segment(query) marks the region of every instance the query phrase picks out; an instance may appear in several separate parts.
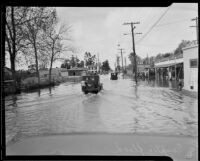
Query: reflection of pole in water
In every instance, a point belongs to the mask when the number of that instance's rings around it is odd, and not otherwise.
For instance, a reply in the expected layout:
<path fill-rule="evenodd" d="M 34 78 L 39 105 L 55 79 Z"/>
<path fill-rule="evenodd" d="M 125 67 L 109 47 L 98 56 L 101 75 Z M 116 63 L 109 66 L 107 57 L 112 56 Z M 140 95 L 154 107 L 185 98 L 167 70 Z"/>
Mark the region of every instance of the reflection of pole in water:
<path fill-rule="evenodd" d="M 17 107 L 17 96 L 16 95 L 12 95 L 13 106 L 16 107 Z"/>
<path fill-rule="evenodd" d="M 135 88 L 135 95 L 138 100 L 139 97 L 137 93 L 138 89 L 137 91 L 137 87 L 138 85 L 136 83 Z"/>
<path fill-rule="evenodd" d="M 137 131 L 138 123 L 138 119 L 136 118 L 134 118 L 134 130 L 135 134 Z"/>
<path fill-rule="evenodd" d="M 38 89 L 38 95 L 40 98 L 41 93 L 40 89 Z"/>
<path fill-rule="evenodd" d="M 11 108 L 12 106 L 11 111 L 16 114 L 17 112 L 17 107 L 16 109 L 17 105 L 17 101 L 18 99 L 16 95 L 12 95 L 11 98 L 10 102 L 11 100 Z"/>
<path fill-rule="evenodd" d="M 53 93 L 52 92 L 51 87 L 49 87 L 49 94 Z"/>
<path fill-rule="evenodd" d="M 172 88 L 172 83 L 173 82 L 169 81 L 168 80 L 169 88 Z"/>
<path fill-rule="evenodd" d="M 13 102 L 12 107 L 13 105 L 12 112 L 16 114 L 17 114 L 17 107 L 16 109 L 17 105 L 17 96 L 16 95 L 12 95 L 12 100 Z"/>

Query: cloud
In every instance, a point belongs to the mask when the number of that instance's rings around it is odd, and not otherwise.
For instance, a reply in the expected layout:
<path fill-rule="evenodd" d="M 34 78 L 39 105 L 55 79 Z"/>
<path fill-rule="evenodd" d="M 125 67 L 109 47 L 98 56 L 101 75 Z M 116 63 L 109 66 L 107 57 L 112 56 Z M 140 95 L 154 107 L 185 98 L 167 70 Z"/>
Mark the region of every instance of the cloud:
<path fill-rule="evenodd" d="M 73 44 L 80 49 L 79 55 L 83 57 L 84 51 L 89 51 L 93 54 L 99 53 L 101 61 L 108 59 L 113 68 L 116 57 L 116 54 L 120 54 L 117 49 L 117 44 L 120 43 L 122 48 L 124 48 L 126 52 L 124 56 L 128 57 L 128 55 L 132 50 L 132 39 L 131 35 L 123 36 L 123 33 L 131 33 L 131 27 L 128 25 L 123 25 L 124 22 L 135 22 L 139 21 L 141 23 L 134 26 L 136 26 L 135 32 L 142 32 L 143 35 L 135 35 L 135 43 L 145 34 L 167 9 L 166 7 L 120 7 L 91 7 L 93 8 L 86 7 L 82 8 L 78 7 L 61 8 L 58 15 L 64 20 L 67 21 L 73 25 L 73 34 L 74 40 Z M 197 16 L 197 4 L 191 3 L 185 4 L 173 4 L 165 15 L 158 24 L 166 24 L 175 21 L 179 21 L 184 18 L 189 20 L 188 21 L 176 23 L 175 24 L 165 25 L 158 27 L 155 26 L 151 32 L 142 40 L 140 44 L 136 45 L 136 51 L 141 57 L 145 57 L 148 52 L 149 57 L 150 56 L 158 54 L 160 52 L 170 52 L 174 50 L 182 39 L 189 40 L 195 39 L 196 37 L 195 29 L 188 27 L 194 23 L 190 19 Z"/>

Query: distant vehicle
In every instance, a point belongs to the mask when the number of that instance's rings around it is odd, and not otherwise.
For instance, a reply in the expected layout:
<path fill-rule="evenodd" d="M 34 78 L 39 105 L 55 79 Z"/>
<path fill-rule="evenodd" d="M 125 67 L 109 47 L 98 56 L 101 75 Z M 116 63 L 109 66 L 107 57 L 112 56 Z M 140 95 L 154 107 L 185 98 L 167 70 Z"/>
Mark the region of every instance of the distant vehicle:
<path fill-rule="evenodd" d="M 114 72 L 116 73 L 111 73 L 111 78 L 109 79 L 113 80 L 117 80 L 118 78 L 118 73 Z"/>
<path fill-rule="evenodd" d="M 99 75 L 85 75 L 87 76 L 82 76 L 82 81 L 81 83 L 82 91 L 86 94 L 90 92 L 91 93 L 96 93 L 96 94 L 101 90 L 103 89 L 103 85 L 104 84 L 100 83 L 100 79 Z"/>

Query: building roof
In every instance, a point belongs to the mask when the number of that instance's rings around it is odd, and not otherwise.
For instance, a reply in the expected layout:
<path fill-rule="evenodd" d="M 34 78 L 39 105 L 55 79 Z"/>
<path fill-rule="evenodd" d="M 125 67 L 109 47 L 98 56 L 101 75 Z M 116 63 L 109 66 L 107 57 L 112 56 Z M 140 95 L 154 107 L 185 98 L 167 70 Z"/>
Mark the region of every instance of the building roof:
<path fill-rule="evenodd" d="M 97 67 L 97 65 L 89 65 L 86 67 Z"/>
<path fill-rule="evenodd" d="M 138 64 L 137 67 L 149 68 L 151 66 L 148 64 Z"/>
<path fill-rule="evenodd" d="M 65 72 L 69 70 L 66 68 L 61 68 L 61 72 Z"/>
<path fill-rule="evenodd" d="M 182 48 L 182 50 L 190 49 L 191 48 L 198 47 L 198 43 L 197 40 L 195 40 L 193 41 L 186 46 L 187 47 Z"/>
<path fill-rule="evenodd" d="M 81 68 L 75 67 L 67 70 L 70 71 L 84 71 L 88 69 L 86 68 Z"/>

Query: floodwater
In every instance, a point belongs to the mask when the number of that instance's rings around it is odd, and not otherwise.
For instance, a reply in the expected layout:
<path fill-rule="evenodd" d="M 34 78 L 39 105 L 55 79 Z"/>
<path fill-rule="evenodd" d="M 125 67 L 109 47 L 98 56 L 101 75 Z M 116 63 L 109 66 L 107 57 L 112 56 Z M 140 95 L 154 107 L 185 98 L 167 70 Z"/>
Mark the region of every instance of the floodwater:
<path fill-rule="evenodd" d="M 13 143 L 22 139 L 25 137 L 51 135 L 74 133 L 138 133 L 167 135 L 198 136 L 198 110 L 197 112 L 198 102 L 197 98 L 192 97 L 185 95 L 181 92 L 173 89 L 174 87 L 173 82 L 163 81 L 139 81 L 137 86 L 131 77 L 123 79 L 121 76 L 118 80 L 110 80 L 110 75 L 101 76 L 101 81 L 103 84 L 103 90 L 97 94 L 89 94 L 85 95 L 81 90 L 81 84 L 67 82 L 51 88 L 43 89 L 11 96 L 7 96 L 5 99 L 5 111 L 6 133 L 6 143 Z"/>

